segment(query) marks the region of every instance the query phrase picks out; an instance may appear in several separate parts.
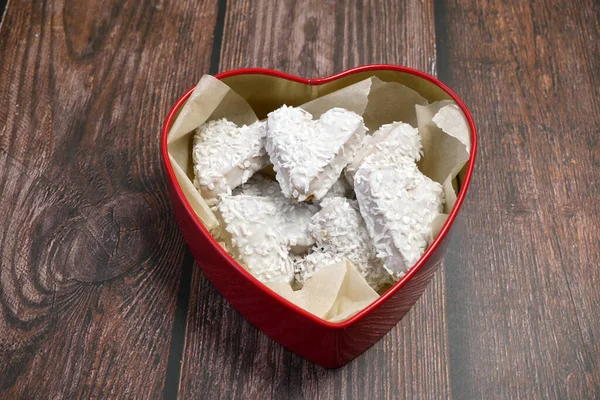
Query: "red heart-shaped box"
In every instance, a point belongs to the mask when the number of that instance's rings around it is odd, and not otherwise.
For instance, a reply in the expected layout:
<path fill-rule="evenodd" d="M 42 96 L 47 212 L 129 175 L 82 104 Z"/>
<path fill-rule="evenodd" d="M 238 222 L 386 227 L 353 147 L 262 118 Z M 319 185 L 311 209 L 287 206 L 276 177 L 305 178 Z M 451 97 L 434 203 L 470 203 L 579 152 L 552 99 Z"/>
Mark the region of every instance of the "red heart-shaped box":
<path fill-rule="evenodd" d="M 283 104 L 300 105 L 315 97 L 318 90 L 320 96 L 376 75 L 380 80 L 399 82 L 414 89 L 431 102 L 446 99 L 453 99 L 463 111 L 471 131 L 471 144 L 470 159 L 460 175 L 460 188 L 456 202 L 443 228 L 422 257 L 402 279 L 369 306 L 348 320 L 338 323 L 327 322 L 309 313 L 276 294 L 252 276 L 222 248 L 203 225 L 188 203 L 175 176 L 168 154 L 167 143 L 168 132 L 179 111 L 192 92 L 193 87 L 179 99 L 169 113 L 162 130 L 161 148 L 175 216 L 181 231 L 198 265 L 216 288 L 245 318 L 270 337 L 301 356 L 327 368 L 338 368 L 355 358 L 379 340 L 409 311 L 423 292 L 441 261 L 447 245 L 451 228 L 462 205 L 473 173 L 477 144 L 476 131 L 471 115 L 459 97 L 436 78 L 409 68 L 391 65 L 369 65 L 351 69 L 333 76 L 320 79 L 306 79 L 267 69 L 238 69 L 215 75 L 250 103 L 259 118 L 265 118 L 267 113 Z"/>

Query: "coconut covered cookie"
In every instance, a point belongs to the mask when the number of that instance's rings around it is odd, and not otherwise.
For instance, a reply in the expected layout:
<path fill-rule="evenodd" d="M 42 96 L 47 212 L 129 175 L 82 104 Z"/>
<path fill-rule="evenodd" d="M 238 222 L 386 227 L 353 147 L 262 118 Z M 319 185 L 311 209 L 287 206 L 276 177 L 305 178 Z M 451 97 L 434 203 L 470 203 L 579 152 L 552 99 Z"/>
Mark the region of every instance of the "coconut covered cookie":
<path fill-rule="evenodd" d="M 284 106 L 268 114 L 266 141 L 265 147 L 276 172 L 276 177 L 285 196 L 300 201 L 323 198 L 338 179 L 344 167 L 350 162 L 361 145 L 366 131 L 362 117 L 355 113 L 341 108 L 334 108 L 326 112 L 317 120 L 313 120 L 312 115 L 303 109 Z"/>
<path fill-rule="evenodd" d="M 322 267 L 342 261 L 350 260 L 372 288 L 378 290 L 394 282 L 393 278 L 382 266 L 382 262 L 377 259 L 375 249 L 371 242 L 365 223 L 359 211 L 356 201 L 338 197 L 327 197 L 321 203 L 322 209 L 312 217 L 309 230 L 316 242 L 311 253 L 296 264 L 296 281 L 302 284 Z"/>
<path fill-rule="evenodd" d="M 266 134 L 266 122 L 258 121 L 248 126 L 239 127 L 226 119 L 221 119 L 204 123 L 197 129 L 194 139 L 192 154 L 195 175 L 194 184 L 209 203 L 215 204 L 220 194 L 231 194 L 233 189 L 245 182 L 256 172 L 269 164 L 269 159 L 264 148 L 264 141 Z"/>
<path fill-rule="evenodd" d="M 312 216 L 318 211 L 317 207 L 309 204 L 293 202 L 282 197 L 265 197 L 246 195 L 235 196 L 223 195 L 218 210 L 223 221 L 225 229 L 230 235 L 231 244 L 236 252 L 236 257 L 252 275 L 263 282 L 280 282 L 291 283 L 294 277 L 294 270 L 291 252 L 298 253 L 308 250 L 314 242 L 308 228 Z"/>
<path fill-rule="evenodd" d="M 299 108 L 283 106 L 269 114 L 267 121 L 240 127 L 224 119 L 208 122 L 197 129 L 193 151 L 195 183 L 205 197 L 215 205 L 236 257 L 255 277 L 264 282 L 303 283 L 324 266 L 347 260 L 351 262 L 372 288 L 379 290 L 399 279 L 423 254 L 431 234 L 431 222 L 442 210 L 442 187 L 421 173 L 415 164 L 423 154 L 418 130 L 407 124 L 399 122 L 384 125 L 370 137 L 365 135 L 366 129 L 359 115 L 341 108 L 333 108 L 314 121 L 311 114 Z M 272 162 L 277 181 L 255 173 Z M 302 201 L 316 199 L 313 205 Z"/>
<path fill-rule="evenodd" d="M 401 152 L 394 153 L 385 148 L 366 157 L 354 176 L 354 186 L 361 213 L 364 219 L 378 257 L 382 260 L 387 271 L 397 280 L 414 265 L 425 251 L 431 232 L 431 223 L 436 216 L 442 212 L 443 194 L 441 185 L 422 174 L 417 167 L 412 157 L 406 155 Z"/>
<path fill-rule="evenodd" d="M 422 147 L 418 130 L 410 125 L 402 122 L 394 122 L 389 124 L 383 125 L 371 136 L 366 137 L 362 146 L 357 152 L 351 163 L 346 168 L 344 174 L 350 185 L 354 186 L 354 175 L 366 157 L 378 151 L 384 151 L 398 155 L 403 155 L 415 161 L 419 161 L 422 155 Z"/>

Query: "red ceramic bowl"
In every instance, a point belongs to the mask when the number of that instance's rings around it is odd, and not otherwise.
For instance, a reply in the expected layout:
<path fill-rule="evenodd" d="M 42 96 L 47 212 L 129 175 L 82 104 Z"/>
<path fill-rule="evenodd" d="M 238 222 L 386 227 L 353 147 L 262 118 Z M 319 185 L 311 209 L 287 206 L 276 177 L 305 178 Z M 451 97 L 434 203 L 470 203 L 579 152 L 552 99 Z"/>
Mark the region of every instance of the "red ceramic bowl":
<path fill-rule="evenodd" d="M 303 310 L 273 292 L 252 276 L 221 247 L 210 234 L 193 211 L 176 180 L 167 150 L 167 134 L 179 110 L 192 92 L 193 88 L 183 95 L 170 111 L 162 129 L 161 148 L 175 216 L 185 239 L 198 265 L 216 288 L 245 318 L 270 337 L 301 356 L 322 366 L 330 368 L 340 367 L 355 358 L 375 343 L 393 327 L 409 310 L 421 295 L 441 261 L 447 245 L 451 228 L 462 205 L 472 176 L 477 146 L 476 130 L 470 113 L 457 95 L 437 79 L 422 72 L 404 67 L 389 65 L 369 65 L 352 69 L 327 78 L 315 79 L 306 79 L 267 69 L 242 69 L 225 72 L 216 76 L 249 101 L 259 118 L 264 118 L 266 113 L 282 104 L 299 105 L 311 99 L 317 92 L 321 95 L 354 83 L 371 76 L 377 76 L 382 80 L 400 82 L 418 91 L 430 101 L 453 99 L 461 108 L 469 123 L 472 143 L 470 159 L 460 176 L 460 188 L 457 200 L 444 226 L 427 251 L 405 276 L 372 304 L 348 320 L 340 323 L 327 322 Z"/>

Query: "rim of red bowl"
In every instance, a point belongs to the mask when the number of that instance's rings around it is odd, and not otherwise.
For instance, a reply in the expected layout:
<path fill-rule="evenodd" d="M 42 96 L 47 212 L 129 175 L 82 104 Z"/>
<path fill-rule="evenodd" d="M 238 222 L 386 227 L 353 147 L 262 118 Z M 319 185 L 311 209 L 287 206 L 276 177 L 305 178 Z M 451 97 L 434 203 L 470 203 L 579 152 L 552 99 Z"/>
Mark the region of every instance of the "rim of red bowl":
<path fill-rule="evenodd" d="M 181 96 L 170 110 L 162 128 L 161 139 L 161 151 L 164 163 L 169 179 L 173 182 L 178 196 L 182 199 L 188 213 L 193 216 L 193 221 L 210 240 L 214 248 L 226 258 L 230 264 L 271 297 L 279 301 L 294 311 L 299 313 L 319 324 L 332 328 L 344 329 L 360 320 L 379 307 L 403 287 L 423 266 L 437 249 L 439 245 L 447 234 L 459 211 L 465 198 L 471 180 L 476 156 L 477 144 L 476 128 L 471 114 L 461 99 L 448 87 L 436 78 L 425 73 L 411 68 L 401 66 L 385 64 L 373 64 L 353 68 L 325 78 L 307 79 L 274 70 L 258 68 L 245 68 L 232 70 L 214 75 L 219 79 L 246 74 L 259 74 L 273 76 L 309 85 L 321 85 L 355 73 L 379 70 L 391 70 L 411 74 L 431 82 L 445 91 L 456 103 L 460 107 L 468 122 L 471 134 L 471 150 L 466 172 L 455 204 L 441 230 L 423 255 L 413 267 L 396 283 L 375 301 L 352 317 L 342 322 L 332 322 L 326 321 L 312 314 L 279 295 L 255 278 L 224 250 L 205 227 L 191 207 L 176 178 L 168 155 L 167 136 L 176 113 L 189 97 L 195 88 L 194 86 Z"/>

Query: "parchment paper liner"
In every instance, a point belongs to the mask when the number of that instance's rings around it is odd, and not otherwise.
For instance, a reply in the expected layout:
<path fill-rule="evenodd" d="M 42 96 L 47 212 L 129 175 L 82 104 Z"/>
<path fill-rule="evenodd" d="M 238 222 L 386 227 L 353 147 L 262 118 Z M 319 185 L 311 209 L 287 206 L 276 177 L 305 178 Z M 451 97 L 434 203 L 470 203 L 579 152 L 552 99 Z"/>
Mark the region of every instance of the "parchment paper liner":
<path fill-rule="evenodd" d="M 420 169 L 429 177 L 443 185 L 446 201 L 444 212 L 449 212 L 456 200 L 456 193 L 453 184 L 456 176 L 469 158 L 470 143 L 464 143 L 464 138 L 470 138 L 468 131 L 458 139 L 445 133 L 431 119 L 443 107 L 454 103 L 450 100 L 439 101 L 428 105 L 427 100 L 413 89 L 396 82 L 384 82 L 376 77 L 371 77 L 308 102 L 300 106 L 317 118 L 332 107 L 342 107 L 362 115 L 371 133 L 383 124 L 395 121 L 403 121 L 419 128 L 425 154 L 419 164 Z M 170 159 L 176 178 L 191 206 L 207 229 L 218 238 L 222 235 L 219 221 L 193 184 L 193 169 L 191 153 L 194 130 L 206 121 L 225 117 L 238 125 L 254 123 L 258 118 L 249 103 L 223 82 L 209 75 L 204 75 L 183 107 L 172 126 L 167 139 Z M 287 284 L 266 284 L 270 289 L 302 308 L 327 321 L 339 322 L 349 318 L 373 302 L 379 296 L 366 282 L 350 262 L 343 262 L 322 267 L 300 290 L 295 291 Z M 436 236 L 448 216 L 443 213 L 432 222 L 432 239 Z M 313 95 L 319 96 L 318 87 L 314 87 Z"/>

